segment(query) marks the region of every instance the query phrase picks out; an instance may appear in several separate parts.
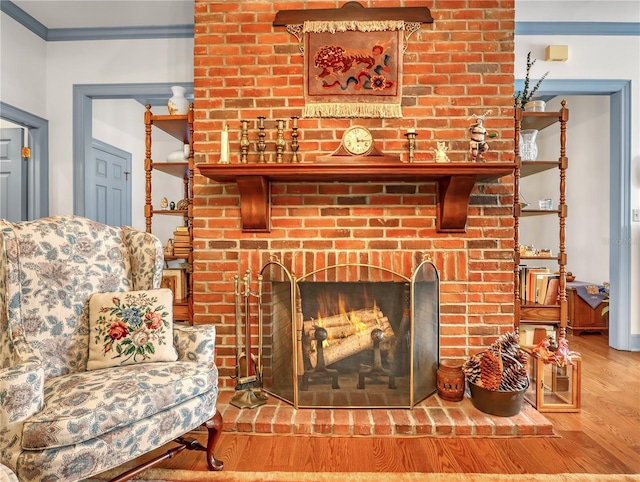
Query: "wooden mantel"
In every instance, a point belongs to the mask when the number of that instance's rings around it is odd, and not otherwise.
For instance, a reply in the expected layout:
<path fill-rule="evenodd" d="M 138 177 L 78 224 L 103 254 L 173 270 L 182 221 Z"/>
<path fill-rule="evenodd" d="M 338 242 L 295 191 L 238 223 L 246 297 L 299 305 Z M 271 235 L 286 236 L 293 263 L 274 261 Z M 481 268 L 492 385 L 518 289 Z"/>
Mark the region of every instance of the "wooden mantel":
<path fill-rule="evenodd" d="M 403 20 L 407 22 L 434 23 L 434 20 L 430 13 L 429 7 L 402 7 L 380 8 L 366 8 L 356 1 L 351 1 L 344 4 L 341 8 L 331 9 L 282 10 L 277 13 L 273 23 L 274 26 L 281 26 L 301 24 L 308 20 L 315 21 L 356 20 L 366 21 Z"/>
<path fill-rule="evenodd" d="M 436 226 L 438 232 L 465 232 L 466 228 L 468 206 L 472 189 L 477 182 L 492 181 L 504 176 L 513 174 L 516 164 L 508 162 L 480 163 L 396 163 L 390 162 L 369 164 L 292 163 L 284 164 L 271 163 L 261 164 L 198 164 L 197 168 L 202 175 L 217 182 L 235 182 L 239 188 L 242 228 L 243 232 L 271 232 L 271 214 L 270 183 L 275 182 L 292 182 L 296 183 L 313 182 L 437 182 Z"/>

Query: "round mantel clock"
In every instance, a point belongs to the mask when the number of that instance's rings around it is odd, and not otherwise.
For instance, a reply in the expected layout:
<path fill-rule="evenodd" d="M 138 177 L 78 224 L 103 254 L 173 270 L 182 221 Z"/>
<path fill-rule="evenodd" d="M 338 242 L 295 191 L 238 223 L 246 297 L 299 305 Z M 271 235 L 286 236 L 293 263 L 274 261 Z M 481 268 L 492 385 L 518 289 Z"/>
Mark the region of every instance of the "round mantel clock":
<path fill-rule="evenodd" d="M 342 137 L 342 144 L 347 152 L 353 155 L 364 155 L 373 149 L 373 137 L 370 131 L 364 127 L 358 126 L 353 126 L 345 131 Z"/>
<path fill-rule="evenodd" d="M 345 131 L 342 137 L 340 145 L 332 154 L 318 157 L 318 161 L 331 161 L 339 163 L 350 162 L 350 163 L 357 162 L 364 164 L 374 162 L 396 162 L 401 159 L 385 155 L 375 146 L 373 135 L 366 127 L 360 126 L 352 126 Z"/>

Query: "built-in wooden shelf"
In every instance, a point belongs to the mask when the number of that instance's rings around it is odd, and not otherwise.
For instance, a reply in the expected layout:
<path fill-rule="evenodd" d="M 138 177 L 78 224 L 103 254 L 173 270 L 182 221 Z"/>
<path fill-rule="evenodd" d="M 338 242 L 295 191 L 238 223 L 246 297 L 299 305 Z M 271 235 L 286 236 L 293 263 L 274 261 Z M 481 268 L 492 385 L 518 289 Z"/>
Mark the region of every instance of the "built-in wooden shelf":
<path fill-rule="evenodd" d="M 527 112 L 526 115 L 521 118 L 521 130 L 532 129 L 541 130 L 552 125 L 558 121 L 559 113 L 557 112 Z M 565 118 L 565 120 L 568 120 L 568 112 Z"/>
<path fill-rule="evenodd" d="M 188 177 L 189 173 L 189 165 L 187 161 L 183 162 L 152 162 L 153 169 L 178 177 Z"/>
<path fill-rule="evenodd" d="M 269 232 L 271 227 L 270 218 L 270 183 L 276 182 L 436 182 L 437 188 L 436 226 L 438 232 L 465 232 L 470 195 L 475 183 L 494 181 L 504 176 L 513 174 L 516 164 L 511 162 L 485 163 L 410 163 L 340 164 L 321 162 L 320 163 L 278 164 L 274 163 L 260 164 L 200 164 L 196 167 L 202 175 L 217 182 L 236 183 L 239 190 L 241 206 L 242 228 L 243 232 Z"/>
<path fill-rule="evenodd" d="M 189 143 L 189 136 L 188 115 L 150 115 L 150 120 L 152 124 L 173 137 L 180 140 L 185 144 Z"/>

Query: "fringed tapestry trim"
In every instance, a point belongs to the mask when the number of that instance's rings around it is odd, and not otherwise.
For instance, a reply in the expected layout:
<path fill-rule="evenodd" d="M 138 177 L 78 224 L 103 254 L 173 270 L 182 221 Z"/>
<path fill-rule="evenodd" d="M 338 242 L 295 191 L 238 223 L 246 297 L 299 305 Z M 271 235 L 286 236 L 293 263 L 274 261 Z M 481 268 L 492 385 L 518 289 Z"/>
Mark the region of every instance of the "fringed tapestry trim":
<path fill-rule="evenodd" d="M 322 117 L 333 118 L 402 118 L 402 113 L 401 106 L 397 104 L 373 103 L 307 103 L 304 108 L 303 117 L 312 118 Z"/>
<path fill-rule="evenodd" d="M 350 20 L 330 20 L 326 21 L 305 21 L 303 25 L 303 33 L 316 33 L 327 32 L 332 33 L 350 31 L 372 32 L 398 30 L 403 30 L 405 23 L 403 20 L 384 20 L 372 21 Z"/>

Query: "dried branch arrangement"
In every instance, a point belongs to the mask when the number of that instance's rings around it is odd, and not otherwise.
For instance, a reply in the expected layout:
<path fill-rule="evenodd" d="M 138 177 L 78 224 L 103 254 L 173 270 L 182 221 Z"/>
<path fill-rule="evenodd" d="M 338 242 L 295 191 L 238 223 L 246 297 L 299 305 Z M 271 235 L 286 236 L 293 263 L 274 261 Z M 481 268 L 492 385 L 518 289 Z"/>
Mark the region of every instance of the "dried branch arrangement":
<path fill-rule="evenodd" d="M 487 350 L 471 356 L 463 365 L 462 369 L 469 382 L 492 391 L 519 391 L 525 389 L 529 382 L 526 369 L 527 353 L 520 348 L 518 335 L 514 332 L 508 332 L 497 339 Z"/>

